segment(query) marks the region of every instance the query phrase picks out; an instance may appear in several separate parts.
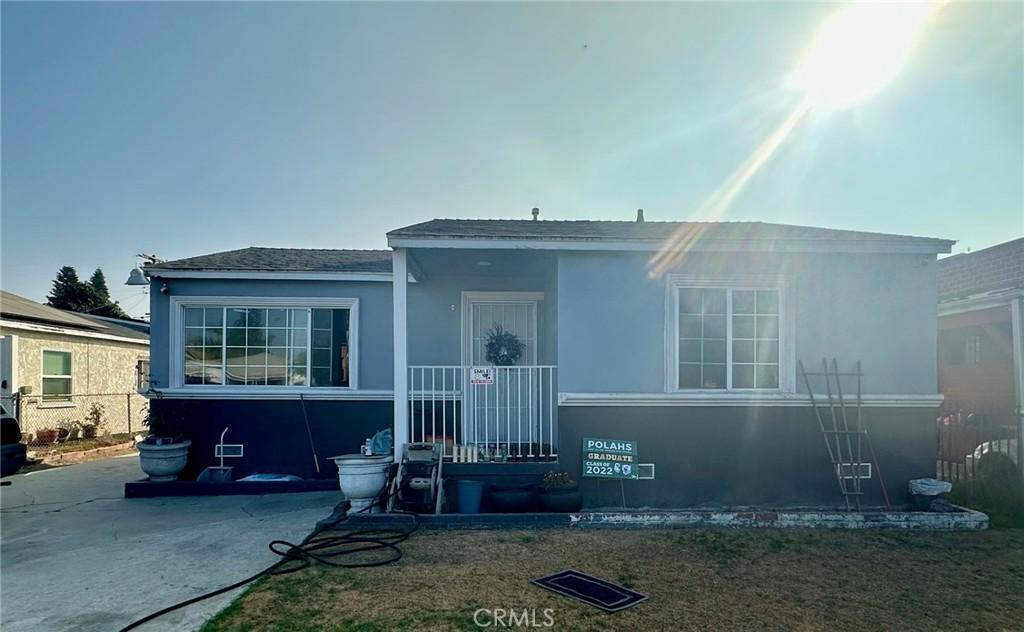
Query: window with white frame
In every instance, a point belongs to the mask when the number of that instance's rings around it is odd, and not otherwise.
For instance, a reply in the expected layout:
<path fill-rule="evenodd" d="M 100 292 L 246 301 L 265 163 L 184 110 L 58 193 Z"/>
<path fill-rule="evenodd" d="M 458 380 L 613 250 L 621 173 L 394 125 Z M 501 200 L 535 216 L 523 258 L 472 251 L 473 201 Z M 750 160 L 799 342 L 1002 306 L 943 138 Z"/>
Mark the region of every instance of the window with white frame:
<path fill-rule="evenodd" d="M 58 402 L 70 402 L 72 391 L 72 351 L 43 350 L 42 355 L 42 400 L 47 403 Z"/>
<path fill-rule="evenodd" d="M 258 386 L 351 387 L 350 363 L 351 335 L 351 307 L 235 306 L 188 305 L 183 308 L 183 332 L 184 360 L 182 381 L 184 385 Z"/>
<path fill-rule="evenodd" d="M 981 335 L 967 335 L 965 343 L 965 360 L 967 364 L 974 365 L 981 365 Z"/>
<path fill-rule="evenodd" d="M 676 292 L 677 316 L 678 320 L 676 357 L 677 373 L 676 388 L 683 390 L 739 390 L 748 389 L 767 390 L 780 389 L 780 291 L 776 288 L 695 287 L 678 286 Z"/>

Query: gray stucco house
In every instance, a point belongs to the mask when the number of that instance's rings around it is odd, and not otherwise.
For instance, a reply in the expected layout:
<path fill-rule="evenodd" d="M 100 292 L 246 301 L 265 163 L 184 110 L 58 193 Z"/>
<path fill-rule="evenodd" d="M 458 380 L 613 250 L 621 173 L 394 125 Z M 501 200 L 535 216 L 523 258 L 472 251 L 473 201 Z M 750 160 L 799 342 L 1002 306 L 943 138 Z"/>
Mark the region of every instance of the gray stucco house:
<path fill-rule="evenodd" d="M 193 444 L 188 475 L 213 462 L 213 445 L 225 425 L 247 452 L 237 469 L 328 478 L 335 473 L 323 457 L 356 451 L 365 438 L 382 428 L 392 428 L 399 446 L 409 440 L 444 443 L 449 477 L 530 479 L 557 468 L 580 480 L 582 438 L 599 437 L 636 441 L 641 463 L 654 463 L 654 479 L 632 481 L 581 480 L 586 506 L 650 506 L 834 504 L 841 498 L 806 391 L 797 378 L 797 360 L 813 367 L 834 356 L 844 370 L 862 362 L 865 419 L 891 492 L 903 489 L 908 478 L 934 474 L 935 412 L 942 400 L 936 385 L 936 254 L 951 251 L 949 240 L 751 222 L 723 223 L 646 222 L 638 221 L 434 220 L 388 232 L 389 251 L 365 251 L 252 248 L 151 265 L 151 406 L 172 412 Z M 525 344 L 515 366 L 491 368 L 485 348 L 488 334 L 498 324 Z M 304 420 L 308 420 L 321 466 L 316 469 Z M 869 499 L 878 490 L 865 482 Z"/>

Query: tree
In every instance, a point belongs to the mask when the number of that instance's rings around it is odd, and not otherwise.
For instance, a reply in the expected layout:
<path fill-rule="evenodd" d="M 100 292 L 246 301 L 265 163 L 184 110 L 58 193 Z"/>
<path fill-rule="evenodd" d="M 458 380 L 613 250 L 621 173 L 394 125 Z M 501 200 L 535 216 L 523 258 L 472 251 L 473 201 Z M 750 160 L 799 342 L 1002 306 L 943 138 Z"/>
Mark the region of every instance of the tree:
<path fill-rule="evenodd" d="M 89 282 L 95 292 L 98 299 L 104 304 L 111 302 L 109 291 L 104 274 L 100 268 L 97 268 L 92 275 Z"/>
<path fill-rule="evenodd" d="M 56 308 L 70 311 L 115 318 L 128 318 L 127 314 L 121 309 L 117 302 L 111 300 L 103 272 L 99 268 L 94 272 L 89 282 L 82 282 L 79 278 L 75 269 L 70 266 L 63 266 L 59 270 L 53 283 L 53 288 L 48 298 L 48 305 Z"/>
<path fill-rule="evenodd" d="M 51 293 L 48 297 L 48 304 L 59 309 L 81 312 L 86 312 L 97 307 L 102 304 L 97 301 L 94 290 L 91 285 L 81 282 L 75 269 L 70 266 L 62 266 L 58 272 L 54 281 Z"/>

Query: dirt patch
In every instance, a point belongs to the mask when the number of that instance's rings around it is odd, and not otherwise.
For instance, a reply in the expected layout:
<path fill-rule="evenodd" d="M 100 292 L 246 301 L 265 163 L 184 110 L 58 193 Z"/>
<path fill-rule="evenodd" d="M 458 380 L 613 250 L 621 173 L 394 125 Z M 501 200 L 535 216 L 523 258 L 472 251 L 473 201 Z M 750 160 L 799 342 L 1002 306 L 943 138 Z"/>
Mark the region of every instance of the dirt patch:
<path fill-rule="evenodd" d="M 62 450 L 53 449 L 49 450 L 38 449 L 34 450 L 34 459 L 40 464 L 52 467 L 55 466 L 70 465 L 138 452 L 133 441 L 110 444 L 101 444 L 97 447 L 89 447 L 90 443 L 77 446 L 79 449 L 70 450 L 66 449 Z"/>
<path fill-rule="evenodd" d="M 550 609 L 556 630 L 709 629 L 1014 629 L 1024 618 L 1024 604 L 1008 596 L 1024 594 L 1024 530 L 951 533 L 862 532 L 778 530 L 661 530 L 593 532 L 553 530 L 533 531 L 419 532 L 401 546 L 406 554 L 397 565 L 366 569 L 330 569 L 320 566 L 307 571 L 263 580 L 206 626 L 207 631 L 262 630 L 478 630 L 473 614 L 480 608 L 533 611 L 537 622 L 544 622 L 544 609 Z M 571 566 L 649 595 L 651 600 L 626 611 L 610 615 L 531 586 L 528 581 Z"/>

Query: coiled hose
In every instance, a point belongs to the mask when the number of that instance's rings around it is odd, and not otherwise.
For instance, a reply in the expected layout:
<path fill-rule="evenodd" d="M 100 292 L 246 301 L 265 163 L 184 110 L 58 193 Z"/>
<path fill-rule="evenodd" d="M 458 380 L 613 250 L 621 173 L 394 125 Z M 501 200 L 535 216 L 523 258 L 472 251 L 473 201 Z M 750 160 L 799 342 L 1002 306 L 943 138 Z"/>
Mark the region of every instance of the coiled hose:
<path fill-rule="evenodd" d="M 268 545 L 270 550 L 282 559 L 253 575 L 234 583 L 177 603 L 145 616 L 121 628 L 120 632 L 126 632 L 171 612 L 249 584 L 265 576 L 282 575 L 299 571 L 309 567 L 315 562 L 333 567 L 350 568 L 362 568 L 383 566 L 397 562 L 402 556 L 402 550 L 398 545 L 408 539 L 419 527 L 418 517 L 415 513 L 395 511 L 411 516 L 411 527 L 407 529 L 368 529 L 349 531 L 334 535 L 327 535 L 349 519 L 347 514 L 342 513 L 318 524 L 317 528 L 298 544 L 282 540 L 272 540 Z M 368 561 L 346 562 L 337 558 L 374 550 L 388 551 L 388 557 Z M 387 490 L 387 484 L 375 497 L 373 502 L 359 513 L 376 505 Z"/>

